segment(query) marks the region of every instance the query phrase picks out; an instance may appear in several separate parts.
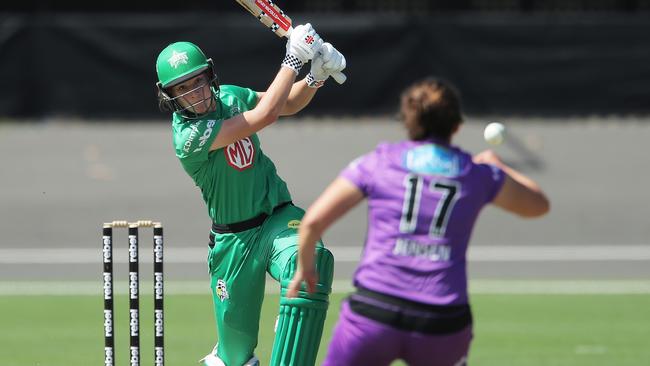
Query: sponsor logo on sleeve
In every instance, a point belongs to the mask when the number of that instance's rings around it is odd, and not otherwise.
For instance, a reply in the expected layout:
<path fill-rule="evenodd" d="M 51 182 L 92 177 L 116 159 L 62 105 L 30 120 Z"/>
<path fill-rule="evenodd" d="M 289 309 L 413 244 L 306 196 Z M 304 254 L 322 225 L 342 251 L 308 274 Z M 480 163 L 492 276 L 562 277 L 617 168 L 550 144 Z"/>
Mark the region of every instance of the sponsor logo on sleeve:
<path fill-rule="evenodd" d="M 225 149 L 226 160 L 230 166 L 240 171 L 250 168 L 253 164 L 255 153 L 255 147 L 250 137 L 248 137 L 228 145 Z"/>
<path fill-rule="evenodd" d="M 198 146 L 191 151 L 193 152 L 197 152 L 201 151 L 213 133 L 213 129 L 216 123 L 216 120 L 208 120 L 206 124 L 206 128 L 204 132 L 199 137 L 199 124 L 203 121 L 199 121 L 190 125 L 190 131 L 189 135 L 183 145 L 183 150 L 185 153 L 189 153 L 192 147 L 194 142 L 198 135 Z"/>
<path fill-rule="evenodd" d="M 187 153 L 189 152 L 193 142 L 196 137 L 198 133 L 198 122 L 191 125 L 190 126 L 191 131 L 183 146 L 183 150 L 186 154 Z"/>
<path fill-rule="evenodd" d="M 216 120 L 208 120 L 207 123 L 206 129 L 203 134 L 199 137 L 199 144 L 198 148 L 193 151 L 196 152 L 201 151 L 204 146 L 212 134 L 214 125 L 216 124 Z"/>

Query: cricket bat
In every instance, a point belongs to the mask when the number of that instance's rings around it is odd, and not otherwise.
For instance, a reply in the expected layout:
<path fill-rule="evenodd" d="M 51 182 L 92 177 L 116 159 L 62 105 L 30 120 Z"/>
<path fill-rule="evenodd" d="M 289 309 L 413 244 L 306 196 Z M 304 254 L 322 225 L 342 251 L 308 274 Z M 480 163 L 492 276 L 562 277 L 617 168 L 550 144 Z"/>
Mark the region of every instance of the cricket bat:
<path fill-rule="evenodd" d="M 235 0 L 242 6 L 280 37 L 289 37 L 293 29 L 291 18 L 284 13 L 279 7 L 270 0 Z M 340 84 L 344 83 L 347 78 L 343 73 L 339 72 L 331 75 Z"/>

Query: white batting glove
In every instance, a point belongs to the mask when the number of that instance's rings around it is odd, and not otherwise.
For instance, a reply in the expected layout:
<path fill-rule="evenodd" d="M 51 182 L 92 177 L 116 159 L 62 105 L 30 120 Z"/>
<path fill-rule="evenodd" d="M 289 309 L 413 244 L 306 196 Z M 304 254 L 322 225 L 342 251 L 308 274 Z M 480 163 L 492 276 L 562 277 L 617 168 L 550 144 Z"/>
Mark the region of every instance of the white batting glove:
<path fill-rule="evenodd" d="M 286 45 L 286 55 L 281 65 L 291 68 L 298 74 L 302 66 L 314 57 L 322 45 L 322 39 L 313 28 L 309 22 L 308 24 L 296 26 L 291 33 Z"/>
<path fill-rule="evenodd" d="M 311 68 L 309 73 L 307 76 L 307 84 L 311 87 L 317 88 L 322 86 L 327 79 L 334 73 L 338 73 L 345 69 L 346 65 L 346 60 L 343 54 L 336 49 L 331 43 L 324 42 L 318 54 L 314 58 L 311 63 Z"/>

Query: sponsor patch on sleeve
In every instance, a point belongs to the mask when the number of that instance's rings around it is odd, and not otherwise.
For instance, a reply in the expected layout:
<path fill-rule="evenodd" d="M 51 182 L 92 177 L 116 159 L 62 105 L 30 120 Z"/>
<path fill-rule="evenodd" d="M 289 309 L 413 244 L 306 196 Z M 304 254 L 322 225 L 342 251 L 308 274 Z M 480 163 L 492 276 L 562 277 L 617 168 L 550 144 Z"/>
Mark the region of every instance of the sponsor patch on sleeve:
<path fill-rule="evenodd" d="M 199 120 L 190 124 L 187 131 L 184 131 L 185 138 L 183 143 L 182 150 L 184 154 L 188 155 L 200 152 L 205 148 L 210 148 L 206 146 L 212 136 L 217 120 Z"/>

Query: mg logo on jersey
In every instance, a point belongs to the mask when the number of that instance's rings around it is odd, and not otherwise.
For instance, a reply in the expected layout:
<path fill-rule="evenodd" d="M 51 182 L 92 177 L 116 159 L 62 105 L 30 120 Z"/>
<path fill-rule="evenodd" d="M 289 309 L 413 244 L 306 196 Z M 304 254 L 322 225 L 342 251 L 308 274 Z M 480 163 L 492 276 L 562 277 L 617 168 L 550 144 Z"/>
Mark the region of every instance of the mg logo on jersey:
<path fill-rule="evenodd" d="M 226 147 L 225 152 L 226 159 L 229 165 L 238 170 L 241 171 L 251 167 L 253 164 L 255 152 L 255 148 L 251 139 L 248 137 L 246 138 L 231 144 Z"/>

